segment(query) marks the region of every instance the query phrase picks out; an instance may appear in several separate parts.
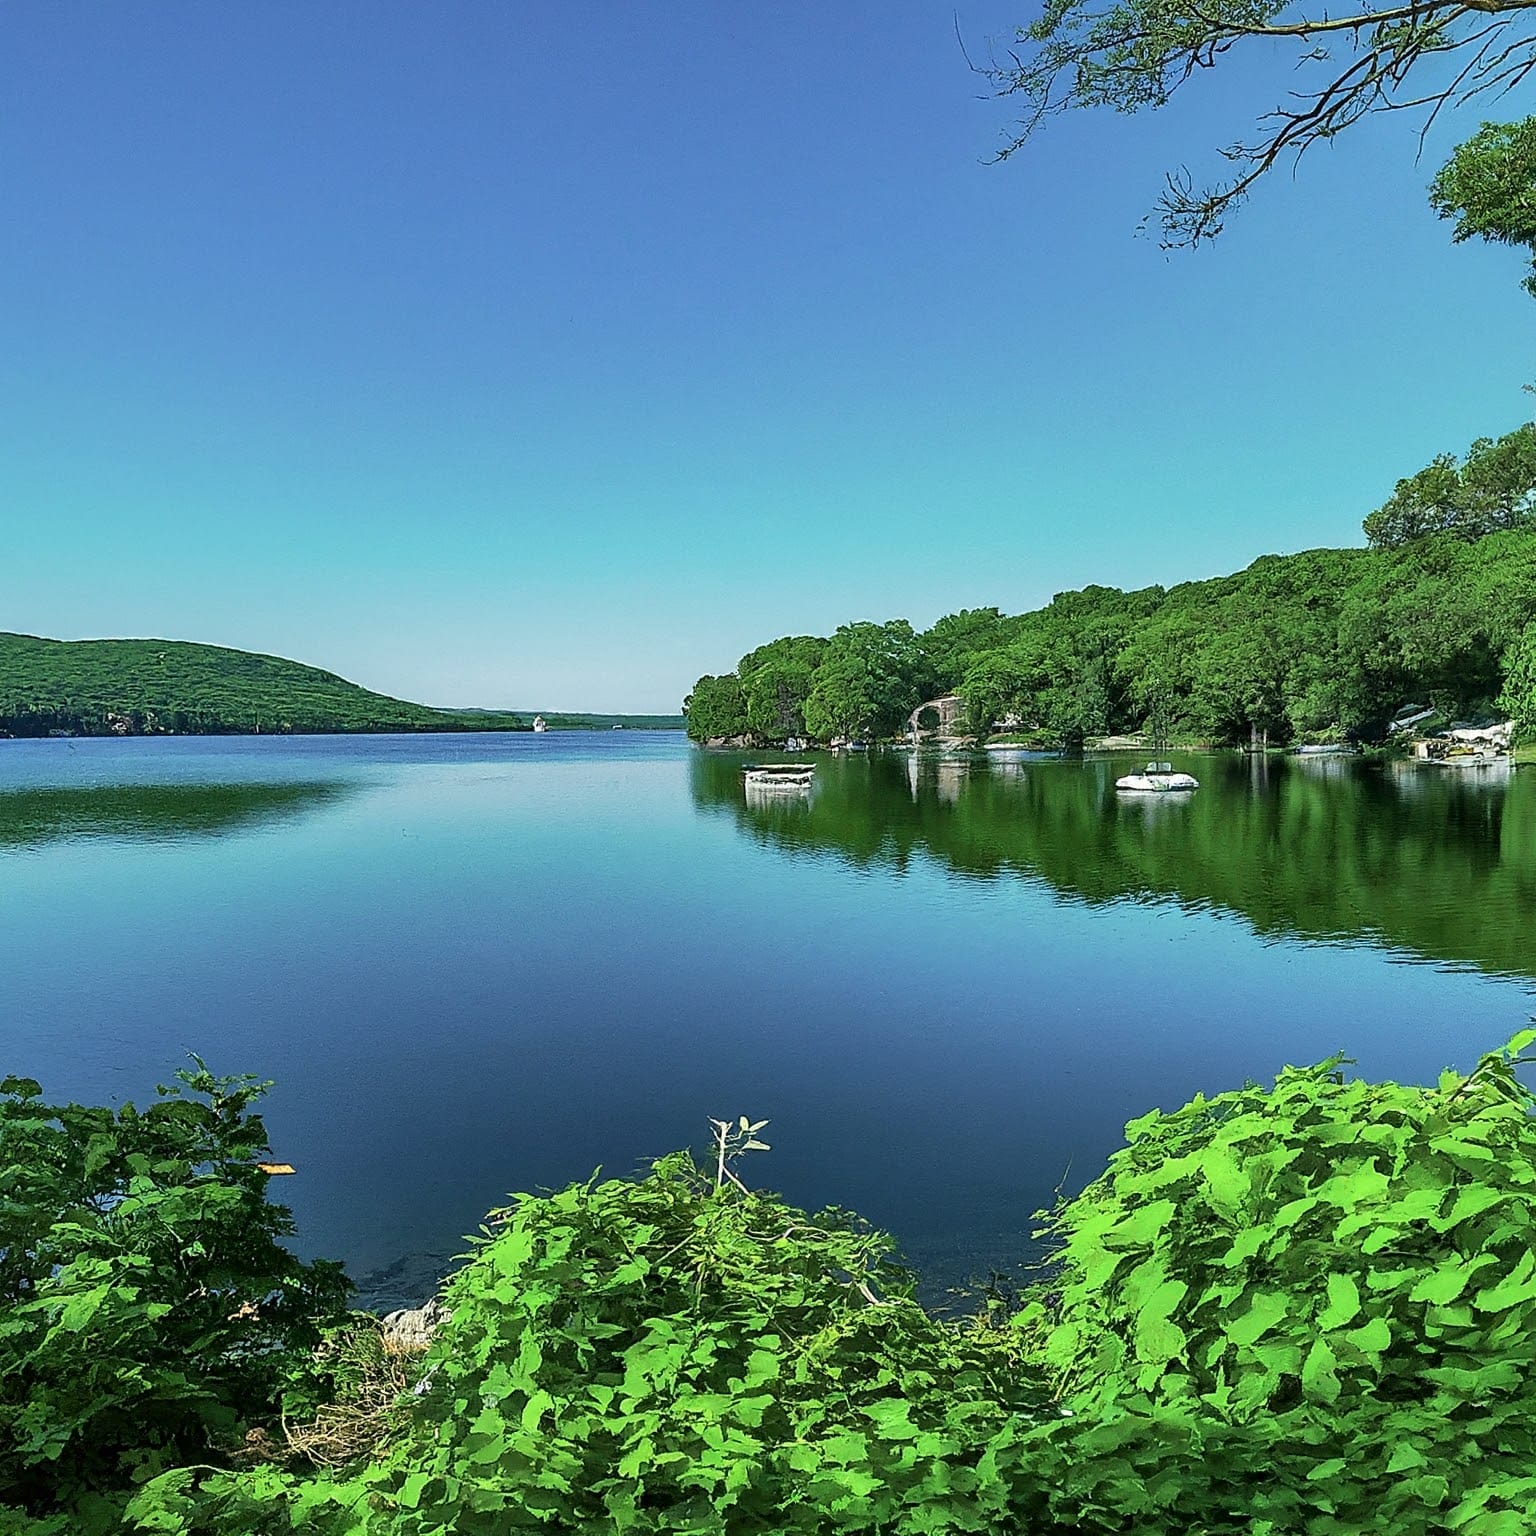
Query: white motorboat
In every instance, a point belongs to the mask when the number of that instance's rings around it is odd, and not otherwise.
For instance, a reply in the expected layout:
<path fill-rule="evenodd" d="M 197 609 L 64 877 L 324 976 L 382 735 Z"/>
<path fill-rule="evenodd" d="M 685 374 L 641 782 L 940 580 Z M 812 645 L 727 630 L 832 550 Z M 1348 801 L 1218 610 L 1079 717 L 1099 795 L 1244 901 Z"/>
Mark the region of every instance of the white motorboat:
<path fill-rule="evenodd" d="M 1150 762 L 1143 773 L 1127 775 L 1116 780 L 1116 789 L 1122 791 L 1159 794 L 1182 791 L 1191 791 L 1199 787 L 1199 781 L 1190 774 L 1175 771 L 1172 764 L 1167 762 Z"/>
<path fill-rule="evenodd" d="M 802 763 L 747 764 L 743 769 L 745 785 L 759 789 L 796 789 L 809 788 L 814 778 L 815 770 L 814 765 Z"/>

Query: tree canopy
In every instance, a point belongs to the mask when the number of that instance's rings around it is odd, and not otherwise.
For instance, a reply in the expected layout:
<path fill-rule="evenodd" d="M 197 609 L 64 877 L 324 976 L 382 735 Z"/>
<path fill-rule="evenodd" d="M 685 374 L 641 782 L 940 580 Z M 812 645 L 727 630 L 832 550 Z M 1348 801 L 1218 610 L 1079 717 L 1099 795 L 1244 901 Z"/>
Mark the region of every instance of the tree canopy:
<path fill-rule="evenodd" d="M 1536 423 L 1528 423 L 1496 439 L 1484 437 L 1474 442 L 1461 462 L 1453 454 L 1440 454 L 1416 474 L 1399 481 L 1391 498 L 1364 520 L 1363 528 L 1373 547 L 1393 548 L 1429 534 L 1446 532 L 1471 541 L 1501 529 L 1528 526 L 1536 512 Z"/>
<path fill-rule="evenodd" d="M 1411 0 L 1408 4 L 1374 3 L 1341 15 L 1294 0 L 1045 0 L 1041 16 L 977 68 L 1000 96 L 1020 99 L 1024 114 L 998 157 L 1013 154 L 1050 118 L 1075 109 L 1107 107 L 1126 114 L 1166 106 L 1179 90 L 1228 59 L 1251 55 L 1262 43 L 1287 49 L 1296 68 L 1296 85 L 1220 153 L 1232 169 L 1226 176 L 1204 185 L 1180 170 L 1169 175 L 1157 209 L 1166 246 L 1193 246 L 1220 233 L 1226 219 L 1272 166 L 1293 161 L 1374 112 L 1410 110 L 1425 130 L 1445 107 L 1496 98 L 1523 81 L 1536 64 L 1536 37 L 1529 0 Z M 1531 131 L 1498 133 L 1462 147 L 1438 195 L 1445 209 L 1460 211 L 1466 229 L 1457 233 L 1528 244 L 1529 236 L 1503 232 L 1529 228 L 1529 199 L 1510 192 L 1530 157 Z"/>
<path fill-rule="evenodd" d="M 1440 216 L 1457 220 L 1453 238 L 1457 243 L 1476 236 L 1492 243 L 1526 247 L 1531 254 L 1531 266 L 1522 286 L 1536 298 L 1536 116 L 1512 124 L 1484 123 L 1477 134 L 1458 147 L 1431 184 L 1429 200 Z"/>
<path fill-rule="evenodd" d="M 1455 481 L 1447 512 L 1413 526 L 1406 512 L 1391 529 L 1377 512 L 1376 549 L 1317 550 L 1263 557 L 1234 575 L 1128 592 L 1097 586 L 1058 595 L 1045 607 L 1011 617 L 986 608 L 947 616 L 920 634 L 904 621 L 845 625 L 826 641 L 791 636 L 748 653 L 740 674 L 700 678 L 688 702 L 688 730 L 695 741 L 783 742 L 789 737 L 888 737 L 902 733 L 912 708 L 942 689 L 960 694 L 974 734 L 1003 730 L 1071 746 L 1095 736 L 1135 731 L 1215 742 L 1348 736 L 1377 741 L 1403 705 L 1429 703 L 1450 718 L 1474 718 L 1504 707 L 1528 730 L 1536 730 L 1536 531 L 1525 508 L 1536 474 L 1536 425 L 1478 442 L 1459 465 L 1450 455 L 1401 486 L 1393 501 L 1407 503 L 1426 484 Z"/>
<path fill-rule="evenodd" d="M 64 641 L 0 632 L 0 735 L 43 736 L 54 730 L 80 735 L 185 733 L 208 734 L 237 733 L 527 729 L 527 723 L 513 714 L 438 710 L 368 691 L 330 672 L 277 657 L 190 642 L 134 639 Z"/>

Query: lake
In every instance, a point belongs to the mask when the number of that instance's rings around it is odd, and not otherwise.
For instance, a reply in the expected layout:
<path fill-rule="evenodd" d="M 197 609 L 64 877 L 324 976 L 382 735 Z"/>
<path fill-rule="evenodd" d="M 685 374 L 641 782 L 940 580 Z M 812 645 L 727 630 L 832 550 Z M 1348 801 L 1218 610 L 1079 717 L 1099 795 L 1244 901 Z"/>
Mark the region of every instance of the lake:
<path fill-rule="evenodd" d="M 1464 1067 L 1528 1022 L 1536 983 L 1536 777 L 1336 760 L 1176 758 L 1203 781 L 1194 796 L 1132 799 L 1112 789 L 1128 759 L 820 757 L 813 794 L 746 802 L 739 756 L 693 752 L 679 734 L 621 732 L 443 736 L 0 741 L 0 1070 L 36 1077 L 53 1098 L 143 1100 L 195 1051 L 216 1071 L 274 1079 L 265 1113 L 276 1153 L 300 1170 L 273 1188 L 297 1213 L 301 1251 L 344 1258 L 376 1306 L 420 1299 L 485 1211 L 511 1192 L 635 1169 L 656 1154 L 708 1141 L 707 1116 L 768 1117 L 771 1152 L 750 1157 L 742 1174 L 805 1205 L 848 1205 L 895 1233 L 933 1295 L 1031 1256 L 1032 1212 L 1096 1174 L 1128 1117 L 1345 1050 L 1366 1074 L 1429 1081 L 1445 1063 Z"/>

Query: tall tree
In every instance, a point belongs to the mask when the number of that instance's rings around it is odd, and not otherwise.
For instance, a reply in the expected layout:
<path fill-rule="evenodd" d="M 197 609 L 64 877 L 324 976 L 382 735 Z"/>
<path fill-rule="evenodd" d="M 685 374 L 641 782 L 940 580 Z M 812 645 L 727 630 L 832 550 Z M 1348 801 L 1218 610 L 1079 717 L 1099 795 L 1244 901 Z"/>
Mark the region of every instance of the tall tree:
<path fill-rule="evenodd" d="M 1430 534 L 1449 533 L 1471 541 L 1500 530 L 1525 526 L 1536 516 L 1536 423 L 1528 423 L 1496 439 L 1482 438 L 1473 443 L 1461 463 L 1451 454 L 1441 454 L 1414 475 L 1399 481 L 1388 501 L 1364 519 L 1363 528 L 1373 547 L 1393 549 Z"/>
<path fill-rule="evenodd" d="M 827 650 L 827 642 L 814 636 L 784 637 L 754 650 L 740 660 L 737 670 L 745 700 L 748 725 L 752 733 L 767 740 L 780 741 L 805 734 L 804 705 L 813 684 L 815 672 Z"/>
<path fill-rule="evenodd" d="M 995 606 L 963 610 L 940 618 L 918 638 L 929 660 L 937 688 L 956 688 L 965 676 L 973 657 L 995 650 L 1006 642 L 1010 624 Z"/>
<path fill-rule="evenodd" d="M 805 724 L 812 735 L 825 739 L 840 735 L 852 737 L 892 735 L 900 730 L 909 712 L 925 697 L 932 680 L 927 661 L 909 622 L 895 619 L 884 624 L 862 622 L 840 626 L 828 644 L 827 651 L 804 705 Z"/>
<path fill-rule="evenodd" d="M 733 673 L 718 677 L 706 675 L 698 679 L 692 691 L 683 701 L 688 736 L 695 741 L 723 740 L 746 734 L 749 728 L 746 702 L 739 680 Z"/>

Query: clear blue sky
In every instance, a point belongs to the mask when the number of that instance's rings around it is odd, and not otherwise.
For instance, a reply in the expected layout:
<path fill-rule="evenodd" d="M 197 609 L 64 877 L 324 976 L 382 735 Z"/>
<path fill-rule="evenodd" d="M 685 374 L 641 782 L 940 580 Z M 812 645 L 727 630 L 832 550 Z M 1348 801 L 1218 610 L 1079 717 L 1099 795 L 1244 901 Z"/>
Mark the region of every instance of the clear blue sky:
<path fill-rule="evenodd" d="M 1168 257 L 1135 231 L 1170 165 L 1206 169 L 1286 75 L 1224 66 L 1171 112 L 1066 119 L 1007 165 L 984 164 L 1012 119 L 965 69 L 949 4 L 582 4 L 561 0 L 262 0 L 11 0 L 0 8 L 0 627 L 62 637 L 136 635 L 204 640 L 302 658 L 391 693 L 435 703 L 670 711 L 693 680 L 774 635 L 988 603 L 1016 612 L 1090 580 L 1126 586 L 1227 572 L 1266 552 L 1359 542 L 1359 519 L 1429 456 L 1534 416 L 1536 314 L 1516 254 L 1451 244 L 1423 198 L 1430 173 L 1476 118 L 1453 120 L 1418 165 L 1407 121 L 1368 123 L 1265 188 L 1213 249 Z M 973 49 L 1034 11 L 990 0 L 958 14 Z"/>

